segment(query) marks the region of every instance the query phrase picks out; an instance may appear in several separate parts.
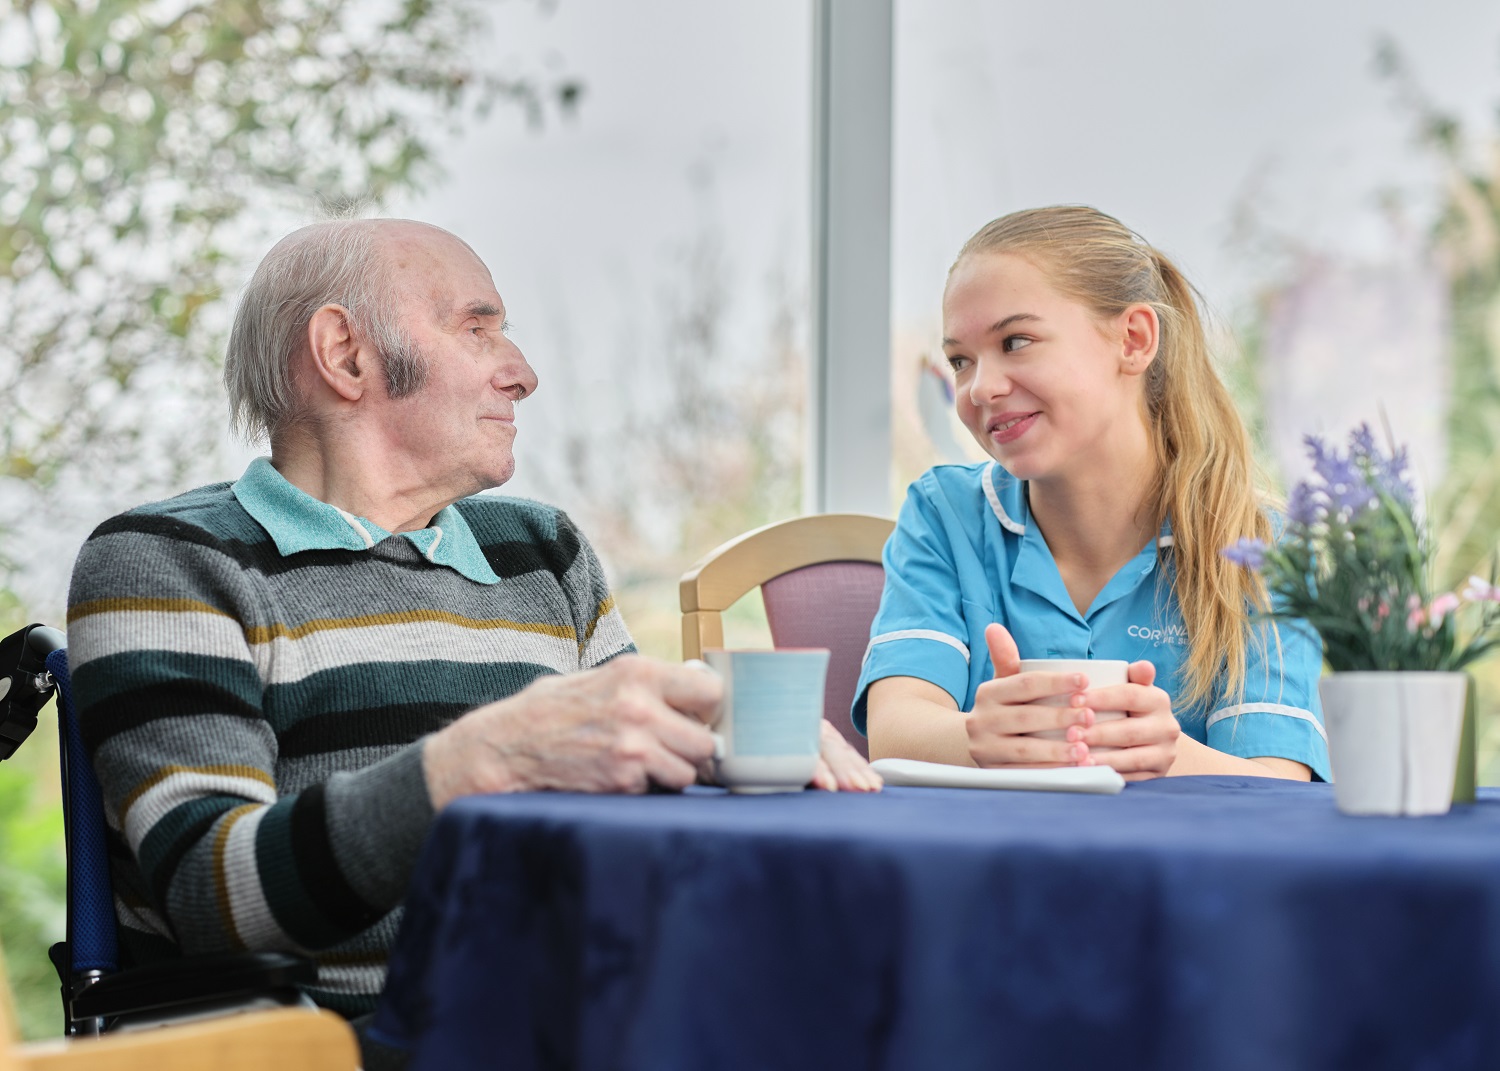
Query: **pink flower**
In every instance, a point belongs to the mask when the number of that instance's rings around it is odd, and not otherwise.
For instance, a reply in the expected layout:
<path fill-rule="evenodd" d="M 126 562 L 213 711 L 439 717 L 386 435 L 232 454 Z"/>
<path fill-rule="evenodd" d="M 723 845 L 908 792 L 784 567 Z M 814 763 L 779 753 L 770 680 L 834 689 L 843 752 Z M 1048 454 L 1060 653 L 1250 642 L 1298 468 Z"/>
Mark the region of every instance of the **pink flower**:
<path fill-rule="evenodd" d="M 1421 627 L 1424 624 L 1426 615 L 1423 609 L 1419 606 L 1408 613 L 1406 621 L 1406 628 L 1409 634 L 1415 634 Z"/>
<path fill-rule="evenodd" d="M 1487 582 L 1478 576 L 1471 576 L 1462 594 L 1463 599 L 1473 602 L 1493 602 L 1500 603 L 1500 588 Z"/>
<path fill-rule="evenodd" d="M 1460 601 L 1458 595 L 1450 592 L 1438 596 L 1427 609 L 1433 629 L 1439 628 L 1446 617 L 1459 607 Z"/>
<path fill-rule="evenodd" d="M 1390 606 L 1386 601 L 1382 600 L 1377 608 L 1376 617 L 1378 621 L 1382 621 L 1390 616 Z"/>

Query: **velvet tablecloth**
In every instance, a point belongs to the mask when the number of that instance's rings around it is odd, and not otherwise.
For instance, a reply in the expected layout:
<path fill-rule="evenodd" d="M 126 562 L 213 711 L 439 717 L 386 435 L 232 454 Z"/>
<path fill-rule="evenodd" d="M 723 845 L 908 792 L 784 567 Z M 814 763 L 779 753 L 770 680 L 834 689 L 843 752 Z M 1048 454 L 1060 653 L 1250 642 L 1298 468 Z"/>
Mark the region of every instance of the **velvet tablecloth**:
<path fill-rule="evenodd" d="M 1351 818 L 1336 813 L 1330 786 L 1206 776 L 1132 784 L 1118 797 L 893 787 L 875 796 L 815 793 L 739 798 L 715 790 L 637 797 L 530 795 L 471 798 L 439 816 L 418 868 L 373 1036 L 411 1052 L 413 1068 L 759 1069 L 904 1068 L 1439 1069 L 1500 1067 L 1500 793 L 1440 818 Z"/>

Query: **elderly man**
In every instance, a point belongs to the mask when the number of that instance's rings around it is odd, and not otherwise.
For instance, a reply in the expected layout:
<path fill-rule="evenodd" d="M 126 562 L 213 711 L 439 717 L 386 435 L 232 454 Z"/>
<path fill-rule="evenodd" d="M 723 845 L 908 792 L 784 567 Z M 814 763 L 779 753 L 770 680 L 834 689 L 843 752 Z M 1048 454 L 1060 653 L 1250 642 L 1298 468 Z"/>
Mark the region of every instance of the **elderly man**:
<path fill-rule="evenodd" d="M 713 675 L 637 657 L 595 555 L 564 513 L 530 501 L 473 495 L 511 478 L 516 404 L 536 390 L 537 377 L 506 333 L 505 308 L 487 269 L 467 245 L 440 229 L 401 220 L 314 224 L 287 237 L 266 256 L 241 297 L 224 370 L 236 424 L 270 436 L 272 458 L 256 460 L 237 483 L 212 485 L 105 521 L 82 548 L 70 588 L 69 643 L 81 724 L 107 803 L 121 940 L 130 961 L 235 948 L 305 950 L 321 961 L 316 1001 L 353 1017 L 373 1009 L 414 859 L 434 812 L 464 793 L 549 789 L 632 792 L 689 784 L 714 747 L 704 722 L 721 693 Z M 878 788 L 878 777 L 829 729 L 820 787 Z"/>

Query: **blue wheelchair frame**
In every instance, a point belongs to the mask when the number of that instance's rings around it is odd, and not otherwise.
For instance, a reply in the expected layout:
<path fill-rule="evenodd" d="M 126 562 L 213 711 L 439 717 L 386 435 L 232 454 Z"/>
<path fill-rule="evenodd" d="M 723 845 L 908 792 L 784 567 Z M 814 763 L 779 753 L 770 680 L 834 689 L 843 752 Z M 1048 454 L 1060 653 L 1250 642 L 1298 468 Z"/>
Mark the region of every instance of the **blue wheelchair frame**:
<path fill-rule="evenodd" d="M 316 983 L 318 966 L 309 958 L 280 952 L 220 953 L 190 956 L 122 969 L 101 789 L 87 756 L 73 700 L 66 648 L 60 646 L 46 654 L 44 673 L 27 672 L 24 665 L 10 677 L 0 664 L 0 701 L 8 713 L 15 697 L 23 695 L 35 711 L 51 688 L 56 687 L 67 868 L 67 924 L 65 940 L 52 946 L 49 954 L 60 978 L 66 1028 L 68 1035 L 95 1035 L 123 1027 L 198 1018 L 256 1007 L 310 1003 L 298 988 Z M 5 719 L 7 728 L 17 721 L 21 727 L 9 736 L 11 754 L 30 731 L 25 715 Z M 46 629 L 27 649 L 37 655 L 56 644 L 54 630 Z M 35 625 L 4 642 L 30 641 Z"/>

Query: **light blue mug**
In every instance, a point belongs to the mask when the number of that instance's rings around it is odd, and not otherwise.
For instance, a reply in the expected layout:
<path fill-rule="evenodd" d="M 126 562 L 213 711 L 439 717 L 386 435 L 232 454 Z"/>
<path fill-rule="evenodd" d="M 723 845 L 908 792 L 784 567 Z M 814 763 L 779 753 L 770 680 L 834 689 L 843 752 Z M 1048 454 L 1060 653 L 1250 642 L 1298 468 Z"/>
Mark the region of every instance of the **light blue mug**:
<path fill-rule="evenodd" d="M 738 650 L 710 649 L 703 653 L 708 666 L 724 680 L 724 699 L 712 725 L 716 739 L 715 769 L 718 781 L 735 793 L 767 793 L 800 791 L 811 781 L 819 758 L 825 682 L 830 655 L 829 649 Z"/>

